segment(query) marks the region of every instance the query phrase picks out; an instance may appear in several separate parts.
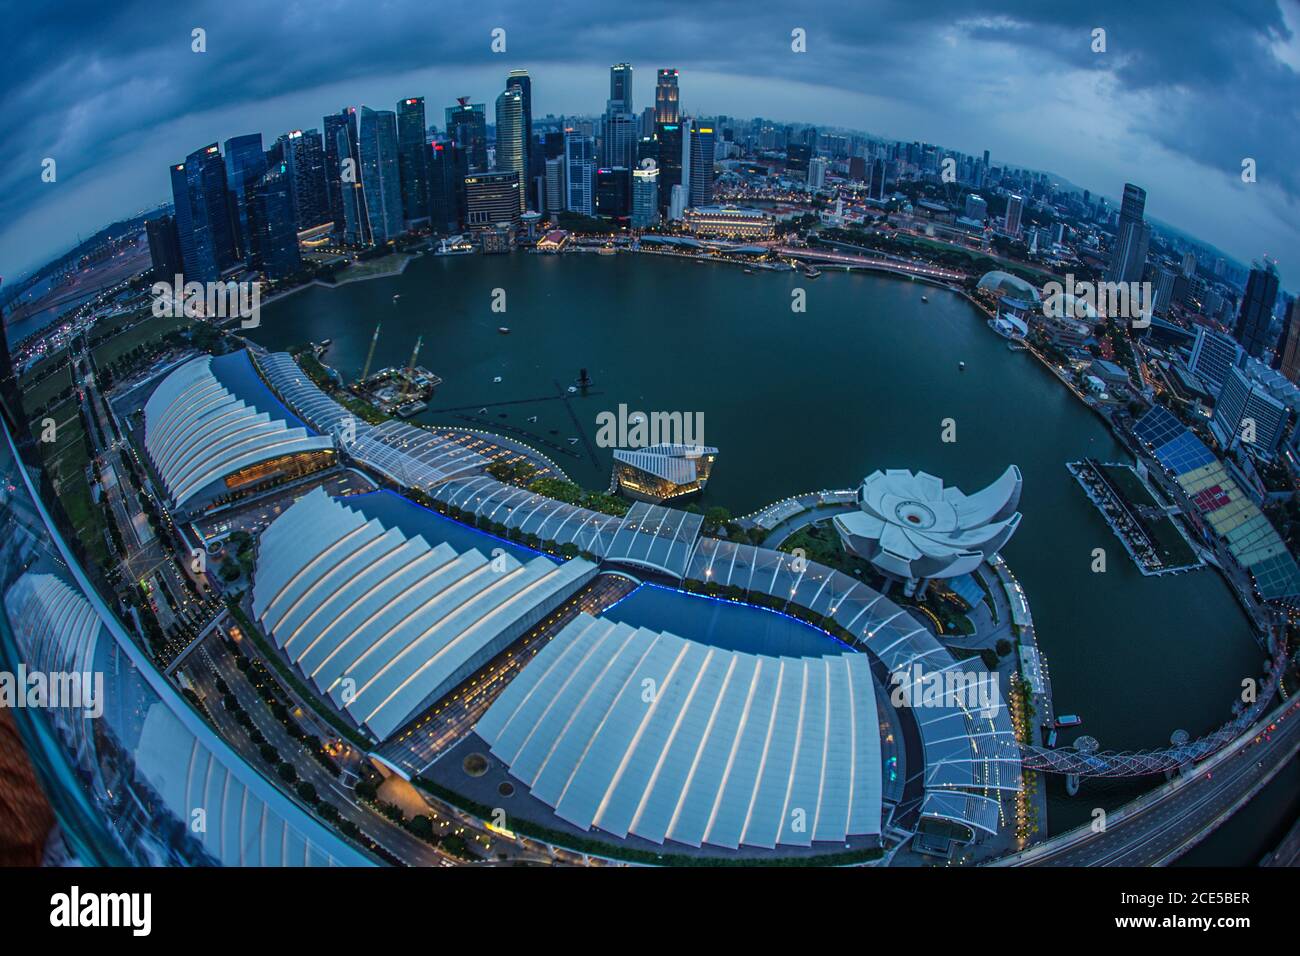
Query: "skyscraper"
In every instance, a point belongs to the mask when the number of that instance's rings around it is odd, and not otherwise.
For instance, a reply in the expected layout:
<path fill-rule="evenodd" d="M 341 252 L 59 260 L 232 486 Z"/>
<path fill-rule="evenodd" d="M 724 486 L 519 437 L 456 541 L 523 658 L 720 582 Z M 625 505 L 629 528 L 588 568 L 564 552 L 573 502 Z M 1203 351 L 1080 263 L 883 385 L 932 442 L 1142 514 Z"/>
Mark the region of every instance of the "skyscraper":
<path fill-rule="evenodd" d="M 495 172 L 472 174 L 465 177 L 466 223 L 470 228 L 483 228 L 506 222 L 518 224 L 521 214 L 519 197 L 521 187 L 515 170 L 503 170 Z"/>
<path fill-rule="evenodd" d="M 656 136 L 659 146 L 658 166 L 660 171 L 659 184 L 659 199 L 661 212 L 667 213 L 672 194 L 673 186 L 682 185 L 683 129 L 681 122 L 657 123 Z"/>
<path fill-rule="evenodd" d="M 1004 232 L 1009 236 L 1015 237 L 1020 235 L 1023 200 L 1021 196 L 1013 194 L 1008 197 L 1004 220 Z"/>
<path fill-rule="evenodd" d="M 589 216 L 593 215 L 594 209 L 593 183 L 596 165 L 594 143 L 590 137 L 581 135 L 575 131 L 566 131 L 565 142 L 566 197 L 565 208 L 571 211 Z"/>
<path fill-rule="evenodd" d="M 521 212 L 527 207 L 524 189 L 527 179 L 523 101 L 522 93 L 518 87 L 508 87 L 496 99 L 496 143 L 495 164 L 498 171 L 515 171 L 520 186 L 519 203 Z"/>
<path fill-rule="evenodd" d="M 624 167 L 602 168 L 596 172 L 595 206 L 596 215 L 619 228 L 626 228 L 629 222 L 631 213 L 631 183 L 630 170 Z"/>
<path fill-rule="evenodd" d="M 560 156 L 545 159 L 545 168 L 543 204 L 543 211 L 549 215 L 555 215 L 565 210 L 565 162 L 564 157 Z"/>
<path fill-rule="evenodd" d="M 635 163 L 638 138 L 636 118 L 630 112 L 611 110 L 603 117 L 602 124 L 601 156 L 603 165 L 629 167 Z"/>
<path fill-rule="evenodd" d="M 1232 367 L 1216 402 L 1210 429 L 1224 446 L 1232 446 L 1240 443 L 1255 453 L 1269 459 L 1273 456 L 1286 423 L 1288 414 L 1288 409 L 1261 386 L 1251 381 L 1241 368 Z"/>
<path fill-rule="evenodd" d="M 251 238 L 247 215 L 247 188 L 265 173 L 267 166 L 260 133 L 231 137 L 225 141 L 225 161 L 227 182 L 235 212 L 235 227 L 236 256 L 246 258 L 251 253 Z"/>
<path fill-rule="evenodd" d="M 1279 370 L 1292 383 L 1300 384 L 1300 299 L 1291 299 L 1287 309 L 1281 335 L 1279 339 L 1273 363 L 1273 367 Z"/>
<path fill-rule="evenodd" d="M 287 164 L 282 163 L 269 170 L 257 181 L 249 184 L 249 220 L 252 230 L 252 261 L 270 279 L 283 279 L 301 270 L 301 257 L 297 239 L 297 213 Z"/>
<path fill-rule="evenodd" d="M 631 113 L 633 109 L 632 90 L 632 65 L 625 63 L 619 63 L 610 68 L 610 93 L 607 111 L 614 112 Z"/>
<path fill-rule="evenodd" d="M 1197 336 L 1193 345 L 1188 367 L 1204 383 L 1211 394 L 1217 396 L 1228 377 L 1230 370 L 1244 364 L 1244 352 L 1238 343 L 1228 336 L 1201 326 L 1197 330 Z"/>
<path fill-rule="evenodd" d="M 659 170 L 651 163 L 632 171 L 632 195 L 631 224 L 633 228 L 643 229 L 655 224 L 659 217 L 659 188 L 658 184 Z"/>
<path fill-rule="evenodd" d="M 1278 292 L 1278 278 L 1274 263 L 1266 259 L 1263 265 L 1254 267 L 1250 272 L 1233 335 L 1251 357 L 1259 358 L 1268 344 L 1268 333 L 1272 318 L 1272 312 Z"/>
<path fill-rule="evenodd" d="M 1128 283 L 1142 281 L 1151 234 L 1150 226 L 1144 221 L 1145 190 L 1131 183 L 1125 183 L 1115 243 L 1112 249 L 1110 262 L 1105 277 L 1107 281 Z"/>
<path fill-rule="evenodd" d="M 531 181 L 533 177 L 542 175 L 544 169 L 540 156 L 534 156 L 531 86 L 531 78 L 527 70 L 515 69 L 507 75 L 506 89 L 516 89 L 520 92 L 523 109 L 523 134 L 524 168 L 527 173 L 526 180 Z"/>
<path fill-rule="evenodd" d="M 412 97 L 398 101 L 396 106 L 399 165 L 403 214 L 405 221 L 409 223 L 429 218 L 429 154 L 424 101 L 424 97 Z"/>
<path fill-rule="evenodd" d="M 345 234 L 347 230 L 347 217 L 344 200 L 344 176 L 349 177 L 346 189 L 352 190 L 355 183 L 359 181 L 359 154 L 355 108 L 348 107 L 335 114 L 324 116 L 324 138 L 326 203 L 336 234 Z"/>
<path fill-rule="evenodd" d="M 871 179 L 868 189 L 869 198 L 879 201 L 884 201 L 886 174 L 886 164 L 884 159 L 876 159 L 871 165 Z"/>
<path fill-rule="evenodd" d="M 678 73 L 677 69 L 659 69 L 657 75 L 655 102 L 655 121 L 659 124 L 668 123 L 673 124 L 680 123 Z"/>
<path fill-rule="evenodd" d="M 328 201 L 325 182 L 325 160 L 321 137 L 316 129 L 306 131 L 296 130 L 281 136 L 277 142 L 294 203 L 296 225 L 299 231 L 309 229 L 329 221 Z"/>
<path fill-rule="evenodd" d="M 171 167 L 171 178 L 178 236 L 185 276 L 188 280 L 204 282 L 219 280 L 223 272 L 235 264 L 235 246 L 224 163 L 217 144 L 213 143 L 190 154 L 184 162 Z"/>
<path fill-rule="evenodd" d="M 456 106 L 445 108 L 447 136 L 465 153 L 466 161 L 469 172 L 480 172 L 488 170 L 485 108 L 484 104 L 470 104 L 467 97 L 459 97 Z"/>
<path fill-rule="evenodd" d="M 361 157 L 361 179 L 374 243 L 382 243 L 400 236 L 403 230 L 403 221 L 395 113 L 391 111 L 376 111 L 363 106 L 360 113 L 359 138 Z"/>
<path fill-rule="evenodd" d="M 464 152 L 453 143 L 449 141 L 431 144 L 429 165 L 430 181 L 430 225 L 435 232 L 449 234 L 457 232 L 464 214 L 464 178 L 467 172 Z"/>
<path fill-rule="evenodd" d="M 695 207 L 710 205 L 713 201 L 715 132 L 712 124 L 703 124 L 698 121 L 692 121 L 690 125 L 689 176 L 688 205 Z"/>
<path fill-rule="evenodd" d="M 146 221 L 145 225 L 153 270 L 152 275 L 155 281 L 173 282 L 176 275 L 183 273 L 183 265 L 176 223 L 174 217 L 165 215 Z"/>

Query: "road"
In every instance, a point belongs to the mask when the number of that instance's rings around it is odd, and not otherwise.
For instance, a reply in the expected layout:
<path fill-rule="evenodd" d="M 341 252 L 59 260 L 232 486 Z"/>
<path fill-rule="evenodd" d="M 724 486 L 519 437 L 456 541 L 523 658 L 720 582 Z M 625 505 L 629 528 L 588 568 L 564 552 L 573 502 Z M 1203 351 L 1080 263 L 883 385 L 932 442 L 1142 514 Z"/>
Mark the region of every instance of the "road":
<path fill-rule="evenodd" d="M 996 866 L 1162 866 L 1180 857 L 1240 808 L 1300 751 L 1300 697 L 1279 705 L 1234 744 L 1198 765 L 1194 774 L 1176 778 L 1111 815 L 1103 832 L 1093 832 L 1088 825 L 992 864 Z"/>

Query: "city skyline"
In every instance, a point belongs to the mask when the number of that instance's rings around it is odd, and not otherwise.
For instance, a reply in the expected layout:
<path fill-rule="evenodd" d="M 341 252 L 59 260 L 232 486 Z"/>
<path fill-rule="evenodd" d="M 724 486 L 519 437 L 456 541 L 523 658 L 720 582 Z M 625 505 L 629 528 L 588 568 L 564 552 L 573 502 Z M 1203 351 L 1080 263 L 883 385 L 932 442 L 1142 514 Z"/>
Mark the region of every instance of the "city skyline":
<path fill-rule="evenodd" d="M 344 104 L 390 110 L 401 97 L 424 96 L 432 115 L 471 89 L 470 102 L 494 102 L 510 69 L 528 68 L 536 81 L 533 115 L 600 115 L 610 64 L 633 64 L 633 110 L 652 108 L 657 68 L 680 70 L 682 115 L 768 116 L 779 122 L 831 125 L 900 140 L 919 139 L 971 154 L 989 148 L 997 162 L 1050 172 L 1077 186 L 1118 198 L 1122 181 L 1143 182 L 1149 190 L 1149 215 L 1246 263 L 1268 254 L 1277 259 L 1284 289 L 1297 281 L 1295 209 L 1300 179 L 1284 158 L 1298 147 L 1296 125 L 1285 123 L 1300 90 L 1300 16 L 1261 2 L 1253 15 L 1222 23 L 1211 42 L 1208 57 L 1185 57 L 1189 28 L 1161 23 L 1171 41 L 1128 50 L 1123 38 L 1146 29 L 1138 12 L 1090 10 L 1087 21 L 1032 11 L 984 18 L 975 3 L 932 16 L 890 9 L 878 38 L 812 11 L 787 25 L 774 15 L 705 45 L 690 36 L 645 53 L 635 24 L 612 42 L 597 28 L 573 28 L 577 42 L 551 43 L 555 30 L 527 11 L 465 18 L 453 35 L 434 37 L 438 53 L 430 57 L 407 10 L 395 9 L 372 36 L 334 57 L 338 78 L 322 84 L 318 45 L 295 43 L 277 67 L 274 90 L 260 74 L 231 77 L 225 46 L 236 48 L 240 62 L 268 55 L 277 25 L 270 24 L 253 50 L 219 10 L 207 17 L 206 53 L 191 53 L 190 29 L 159 16 L 154 29 L 85 47 L 71 34 L 62 72 L 87 59 L 101 92 L 90 101 L 49 89 L 60 69 L 23 73 L 20 52 L 17 76 L 42 76 L 43 109 L 35 109 L 36 81 L 8 79 L 10 114 L 20 116 L 15 163 L 6 170 L 0 209 L 8 225 L 0 237 L 0 268 L 11 281 L 71 247 L 75 238 L 167 199 L 164 167 L 200 144 L 258 130 L 269 143 L 286 130 L 312 127 Z M 1197 118 L 1180 117 L 1170 85 L 1202 93 Z M 887 37 L 911 42 L 912 59 L 880 54 Z M 1090 52 L 1092 21 L 1106 25 L 1108 53 Z M 1256 160 L 1257 182 L 1243 184 L 1235 152 Z M 698 7 L 672 6 L 667 15 L 686 24 L 703 15 Z M 1077 149 L 1080 125 L 1098 134 L 1099 149 Z M 793 53 L 789 34 L 796 26 L 807 31 L 807 53 Z M 506 52 L 490 51 L 495 20 L 504 24 Z M 42 159 L 58 163 L 55 183 L 41 182 Z M 421 50 L 440 65 L 413 70 L 411 60 Z M 1230 102 L 1237 87 L 1257 91 L 1247 104 Z M 872 73 L 851 61 L 872 51 Z M 1018 45 L 1033 50 L 1020 58 L 1005 55 Z M 145 55 L 157 73 L 138 71 Z M 954 70 L 971 81 L 953 84 Z"/>

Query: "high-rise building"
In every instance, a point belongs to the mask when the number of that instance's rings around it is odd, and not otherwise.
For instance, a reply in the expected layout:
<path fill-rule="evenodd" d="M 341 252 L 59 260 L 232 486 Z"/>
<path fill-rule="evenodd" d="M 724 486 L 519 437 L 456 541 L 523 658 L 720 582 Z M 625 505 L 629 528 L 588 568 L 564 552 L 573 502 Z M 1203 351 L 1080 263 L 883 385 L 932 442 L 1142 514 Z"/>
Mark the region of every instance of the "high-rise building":
<path fill-rule="evenodd" d="M 453 142 L 435 142 L 429 147 L 430 213 L 430 226 L 433 231 L 444 234 L 452 234 L 458 231 L 464 216 L 464 178 L 467 174 L 465 155 Z"/>
<path fill-rule="evenodd" d="M 1019 236 L 1021 229 L 1021 221 L 1023 200 L 1020 195 L 1013 194 L 1008 196 L 1004 220 L 1004 231 L 1008 236 L 1015 237 Z"/>
<path fill-rule="evenodd" d="M 336 224 L 335 232 L 351 245 L 368 246 L 373 240 L 369 211 L 363 184 L 359 137 L 355 109 L 349 107 L 335 117 L 327 117 L 327 128 L 333 129 L 334 153 L 339 172 L 338 185 L 342 220 Z"/>
<path fill-rule="evenodd" d="M 630 170 L 624 167 L 601 168 L 596 172 L 595 211 L 597 216 L 620 228 L 627 228 L 631 214 L 631 183 Z"/>
<path fill-rule="evenodd" d="M 1278 278 L 1274 263 L 1266 259 L 1263 266 L 1256 266 L 1250 272 L 1234 331 L 1237 340 L 1251 357 L 1260 358 L 1268 344 L 1268 334 L 1272 319 L 1272 312 L 1278 292 Z"/>
<path fill-rule="evenodd" d="M 1107 281 L 1127 283 L 1142 281 L 1151 234 L 1150 226 L 1144 221 L 1145 190 L 1131 183 L 1125 183 L 1115 242 L 1111 252 L 1111 258 L 1105 277 Z"/>
<path fill-rule="evenodd" d="M 545 166 L 543 204 L 544 212 L 550 215 L 556 215 L 565 210 L 565 161 L 563 155 L 545 159 Z"/>
<path fill-rule="evenodd" d="M 1289 302 L 1274 358 L 1273 367 L 1279 370 L 1286 379 L 1296 384 L 1300 384 L 1300 299 L 1293 299 Z"/>
<path fill-rule="evenodd" d="M 396 105 L 398 149 L 403 216 L 409 224 L 429 217 L 429 154 L 424 97 L 411 97 L 399 101 Z"/>
<path fill-rule="evenodd" d="M 1287 407 L 1260 385 L 1252 381 L 1241 368 L 1232 367 L 1216 402 L 1210 428 L 1222 444 L 1229 446 L 1240 444 L 1264 458 L 1271 458 L 1276 450 L 1287 419 Z"/>
<path fill-rule="evenodd" d="M 277 142 L 275 151 L 285 167 L 285 174 L 288 178 L 295 210 L 295 220 L 299 231 L 310 229 L 329 221 L 328 199 L 325 180 L 325 159 L 321 136 L 316 129 L 306 131 L 296 130 L 281 136 Z"/>
<path fill-rule="evenodd" d="M 527 175 L 523 103 L 522 94 L 518 87 L 511 87 L 503 91 L 496 100 L 496 141 L 495 166 L 498 171 L 514 171 L 521 186 L 526 185 Z M 518 198 L 521 212 L 526 208 L 526 197 L 522 187 Z"/>
<path fill-rule="evenodd" d="M 808 181 L 808 185 L 813 189 L 824 189 L 828 163 L 824 157 L 815 157 L 809 162 Z"/>
<path fill-rule="evenodd" d="M 565 150 L 566 189 L 565 209 L 588 216 L 594 215 L 594 176 L 596 167 L 594 142 L 592 138 L 569 130 L 565 137 Z"/>
<path fill-rule="evenodd" d="M 674 184 L 672 188 L 668 208 L 668 218 L 673 221 L 682 221 L 687 204 L 687 194 L 686 187 L 681 184 Z"/>
<path fill-rule="evenodd" d="M 655 165 L 649 164 L 632 170 L 632 194 L 631 227 L 638 229 L 647 228 L 655 224 L 659 217 L 659 171 Z"/>
<path fill-rule="evenodd" d="M 224 143 L 227 185 L 235 212 L 235 228 L 236 256 L 247 259 L 251 251 L 251 238 L 247 215 L 247 188 L 265 173 L 267 166 L 260 133 L 229 138 Z"/>
<path fill-rule="evenodd" d="M 488 171 L 485 108 L 484 104 L 470 104 L 467 97 L 460 97 L 456 106 L 446 108 L 445 112 L 447 136 L 465 153 L 468 171 L 472 173 Z"/>
<path fill-rule="evenodd" d="M 355 108 L 347 107 L 337 113 L 324 116 L 324 137 L 326 202 L 330 217 L 334 224 L 334 232 L 341 235 L 347 233 L 347 216 L 344 203 L 345 188 L 353 192 L 355 184 L 359 182 L 360 163 Z"/>
<path fill-rule="evenodd" d="M 878 201 L 884 201 L 886 174 L 886 164 L 884 159 L 878 158 L 871 164 L 871 179 L 868 189 L 869 198 Z"/>
<path fill-rule="evenodd" d="M 988 212 L 987 202 L 981 196 L 972 193 L 967 195 L 964 207 L 964 217 L 971 220 L 982 222 L 987 218 Z"/>
<path fill-rule="evenodd" d="M 522 187 L 514 169 L 486 173 L 471 173 L 464 178 L 466 210 L 466 224 L 471 228 L 490 228 L 499 223 L 518 223 L 521 216 L 520 191 Z"/>
<path fill-rule="evenodd" d="M 790 178 L 806 181 L 812 156 L 812 148 L 807 144 L 787 144 L 786 153 L 786 170 Z"/>
<path fill-rule="evenodd" d="M 1239 344 L 1230 337 L 1202 326 L 1198 327 L 1189 362 L 1189 369 L 1201 380 L 1212 395 L 1217 395 L 1228 377 L 1230 370 L 1243 364 L 1245 359 L 1245 353 Z"/>
<path fill-rule="evenodd" d="M 1197 261 L 1195 254 L 1189 251 L 1184 254 L 1182 261 L 1182 275 L 1190 279 L 1196 275 Z"/>
<path fill-rule="evenodd" d="M 680 122 L 679 101 L 678 69 L 659 69 L 657 75 L 655 102 L 655 124 L 675 124 Z"/>
<path fill-rule="evenodd" d="M 601 136 L 601 163 L 606 166 L 621 166 L 629 168 L 635 163 L 638 139 L 636 117 L 628 111 L 610 109 L 602 119 Z"/>
<path fill-rule="evenodd" d="M 297 210 L 295 206 L 292 184 L 287 164 L 282 163 L 269 170 L 258 180 L 250 185 L 249 221 L 252 229 L 252 247 L 251 260 L 271 280 L 283 279 L 301 271 L 302 263 L 297 237 Z"/>
<path fill-rule="evenodd" d="M 174 217 L 165 215 L 155 219 L 147 220 L 145 224 L 152 265 L 152 276 L 155 281 L 173 282 L 176 275 L 184 273 L 178 234 Z"/>
<path fill-rule="evenodd" d="M 632 86 L 633 70 L 631 65 L 626 63 L 612 65 L 610 72 L 610 93 L 607 111 L 612 112 L 630 113 L 633 111 Z"/>
<path fill-rule="evenodd" d="M 506 84 L 506 89 L 517 89 L 521 95 L 523 110 L 523 119 L 524 167 L 527 173 L 526 179 L 530 184 L 535 178 L 544 176 L 544 157 L 535 149 L 533 127 L 531 87 L 531 78 L 527 70 L 517 69 L 509 72 Z M 530 197 L 525 195 L 526 204 Z M 540 206 L 540 194 L 537 198 Z"/>
<path fill-rule="evenodd" d="M 363 106 L 360 112 L 359 139 L 361 158 L 361 179 L 373 240 L 376 244 L 390 241 L 403 233 L 403 219 L 395 112 L 389 111 L 376 111 Z"/>
<path fill-rule="evenodd" d="M 683 125 L 679 122 L 658 122 L 656 129 L 656 137 L 659 147 L 658 166 L 660 171 L 659 186 L 661 212 L 668 213 L 673 187 L 682 184 L 683 141 L 684 136 Z"/>
<path fill-rule="evenodd" d="M 217 144 L 213 143 L 191 153 L 184 162 L 170 167 L 177 232 L 185 274 L 187 280 L 203 282 L 216 281 L 236 262 L 233 224 L 227 193 L 225 166 Z"/>
<path fill-rule="evenodd" d="M 688 204 L 694 207 L 709 205 L 713 202 L 715 133 L 712 124 L 704 124 L 698 121 L 692 121 L 690 125 L 689 170 Z"/>
<path fill-rule="evenodd" d="M 1153 310 L 1155 314 L 1163 316 L 1167 314 L 1172 303 L 1174 294 L 1175 281 L 1178 276 L 1173 270 L 1164 266 L 1159 266 L 1156 271 Z"/>

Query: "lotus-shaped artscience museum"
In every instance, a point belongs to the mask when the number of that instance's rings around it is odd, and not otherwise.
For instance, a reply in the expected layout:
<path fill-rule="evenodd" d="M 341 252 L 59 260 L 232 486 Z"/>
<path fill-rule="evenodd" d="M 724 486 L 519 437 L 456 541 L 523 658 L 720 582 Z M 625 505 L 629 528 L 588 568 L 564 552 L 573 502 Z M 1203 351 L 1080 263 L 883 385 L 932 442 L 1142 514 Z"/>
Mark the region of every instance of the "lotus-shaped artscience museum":
<path fill-rule="evenodd" d="M 1017 528 L 1022 516 L 1016 511 L 1023 482 L 1018 468 L 1012 465 L 990 486 L 968 497 L 955 487 L 945 487 L 941 479 L 925 473 L 902 470 L 876 471 L 865 479 L 857 494 L 859 509 L 832 519 L 846 550 L 869 561 L 890 577 L 906 580 L 955 577 L 971 572 L 1005 545 Z"/>

